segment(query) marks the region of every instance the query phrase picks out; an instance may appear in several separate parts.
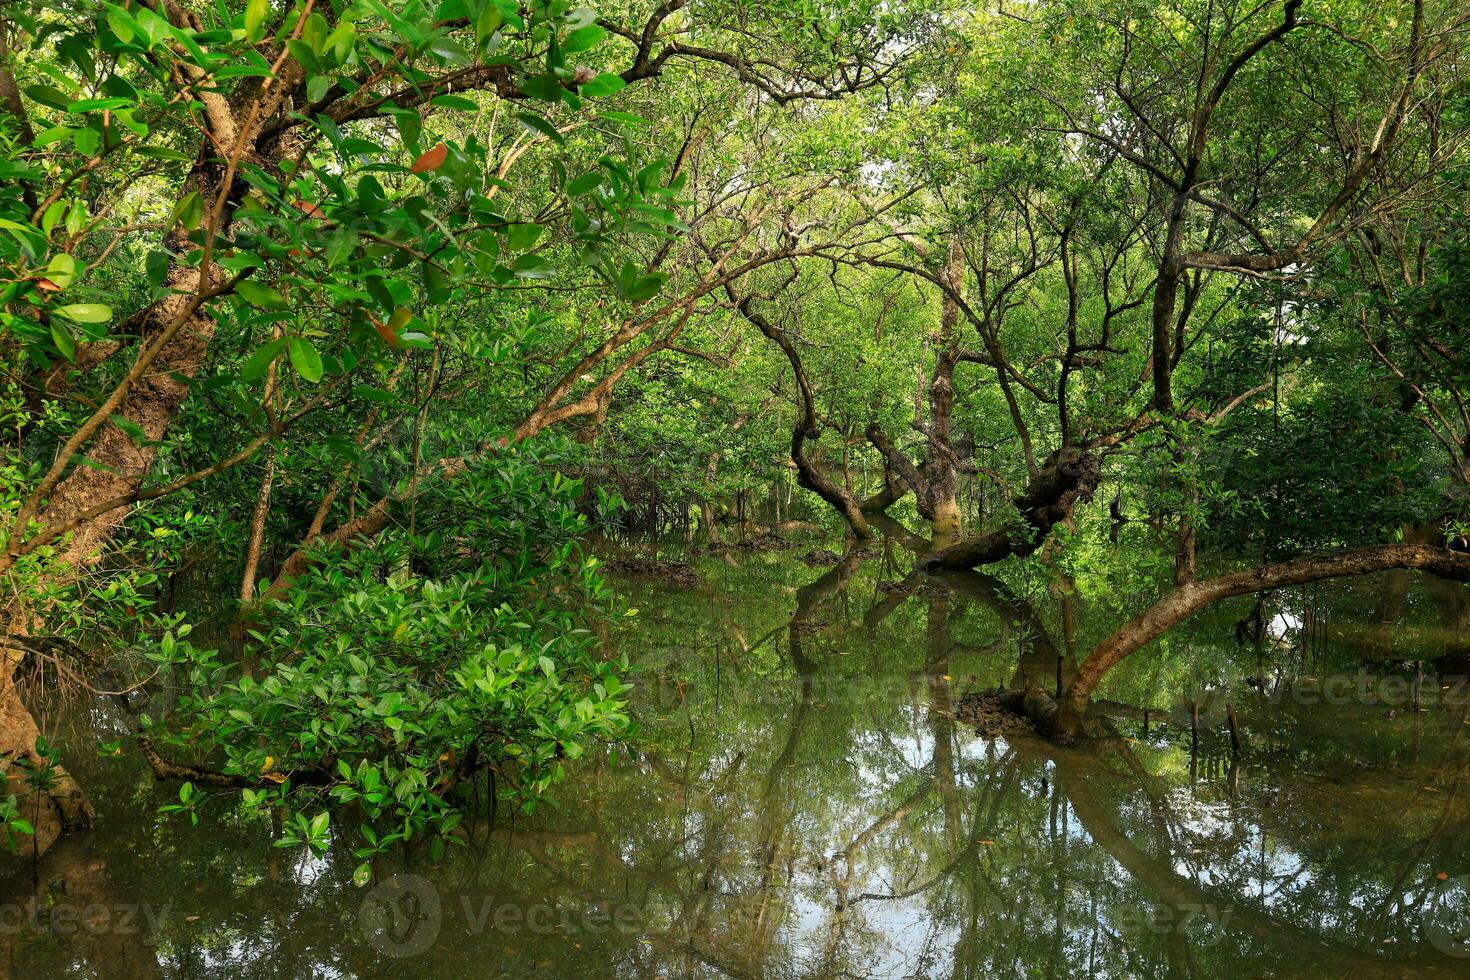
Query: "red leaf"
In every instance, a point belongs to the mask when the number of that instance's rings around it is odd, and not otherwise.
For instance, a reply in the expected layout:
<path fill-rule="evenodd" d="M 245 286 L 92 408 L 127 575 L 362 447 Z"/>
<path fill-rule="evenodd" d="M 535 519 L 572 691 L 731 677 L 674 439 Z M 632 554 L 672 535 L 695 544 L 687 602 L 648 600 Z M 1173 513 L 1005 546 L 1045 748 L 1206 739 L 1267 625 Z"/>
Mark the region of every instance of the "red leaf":
<path fill-rule="evenodd" d="M 60 291 L 61 287 L 48 279 L 44 278 L 38 278 L 35 280 L 36 288 L 43 291 Z"/>
<path fill-rule="evenodd" d="M 370 318 L 372 324 L 384 342 L 390 346 L 396 349 L 399 345 L 396 331 L 390 326 L 377 320 L 376 318 Z"/>
<path fill-rule="evenodd" d="M 307 217 L 320 220 L 325 219 L 326 216 L 319 206 L 312 202 L 304 200 L 298 200 L 294 202 L 294 206 L 303 212 Z"/>
<path fill-rule="evenodd" d="M 443 165 L 447 158 L 447 146 L 441 141 L 434 147 L 424 153 L 415 160 L 410 169 L 411 173 L 417 174 L 436 170 Z"/>

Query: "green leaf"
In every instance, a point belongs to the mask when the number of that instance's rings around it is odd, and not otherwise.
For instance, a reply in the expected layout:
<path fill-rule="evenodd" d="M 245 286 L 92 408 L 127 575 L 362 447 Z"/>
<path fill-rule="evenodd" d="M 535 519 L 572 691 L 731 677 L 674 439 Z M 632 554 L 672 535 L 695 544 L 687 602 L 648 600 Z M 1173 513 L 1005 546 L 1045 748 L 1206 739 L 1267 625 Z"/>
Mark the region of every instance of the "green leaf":
<path fill-rule="evenodd" d="M 638 115 L 621 111 L 608 111 L 601 114 L 601 118 L 612 121 L 620 122 L 633 125 L 646 127 L 651 125 L 650 121 Z"/>
<path fill-rule="evenodd" d="M 290 343 L 290 357 L 293 368 L 302 379 L 313 384 L 319 382 L 323 375 L 323 366 L 321 356 L 310 342 L 303 338 L 293 338 Z"/>
<path fill-rule="evenodd" d="M 626 290 L 627 298 L 634 301 L 640 301 L 649 299 L 658 294 L 664 284 L 665 278 L 662 274 L 654 274 L 640 277 Z"/>
<path fill-rule="evenodd" d="M 244 14 L 244 27 L 247 39 L 253 44 L 259 42 L 263 36 L 263 26 L 270 9 L 268 0 L 248 0 Z"/>
<path fill-rule="evenodd" d="M 68 111 L 72 100 L 64 93 L 52 86 L 44 85 L 34 85 L 25 89 L 25 94 L 33 100 L 48 107 L 64 112 Z"/>
<path fill-rule="evenodd" d="M 134 152 L 142 156 L 159 159 L 183 162 L 191 162 L 195 157 L 171 148 L 156 146 L 140 146 L 134 148 Z"/>
<path fill-rule="evenodd" d="M 72 140 L 78 152 L 87 157 L 95 156 L 101 141 L 101 132 L 89 126 L 85 126 L 72 131 Z"/>
<path fill-rule="evenodd" d="M 531 97 L 544 101 L 556 102 L 560 101 L 564 90 L 559 80 L 553 75 L 543 74 L 529 77 L 523 80 L 521 87 L 524 92 Z"/>
<path fill-rule="evenodd" d="M 568 196 L 578 196 L 588 193 L 602 184 L 604 179 L 603 174 L 599 171 L 594 171 L 574 179 L 568 183 L 565 189 Z"/>
<path fill-rule="evenodd" d="M 89 99 L 72 102 L 67 106 L 67 111 L 74 113 L 84 113 L 93 111 L 126 108 L 132 107 L 134 103 L 124 98 L 106 98 L 102 99 Z"/>
<path fill-rule="evenodd" d="M 61 289 L 65 289 L 71 285 L 78 271 L 78 263 L 71 255 L 64 253 L 56 253 L 48 263 L 46 269 L 47 278 Z"/>
<path fill-rule="evenodd" d="M 52 311 L 78 323 L 104 323 L 110 320 L 113 314 L 110 307 L 102 304 L 88 303 L 79 303 L 56 308 Z"/>
<path fill-rule="evenodd" d="M 135 36 L 132 20 L 123 9 L 111 4 L 107 4 L 106 21 L 118 39 L 124 44 L 129 43 Z"/>
<path fill-rule="evenodd" d="M 559 144 L 563 142 L 563 137 L 548 120 L 537 114 L 527 111 L 517 113 L 516 118 L 526 128 L 532 132 L 545 136 L 554 142 Z"/>
<path fill-rule="evenodd" d="M 440 36 L 429 43 L 429 51 L 447 66 L 451 67 L 466 64 L 469 60 L 469 54 L 459 43 L 451 38 Z"/>
<path fill-rule="evenodd" d="M 240 369 L 239 375 L 241 380 L 247 384 L 252 384 L 263 376 L 270 365 L 280 353 L 287 341 L 283 338 L 277 338 L 265 344 L 247 359 Z"/>
<path fill-rule="evenodd" d="M 50 324 L 51 335 L 59 352 L 69 361 L 75 361 L 76 345 L 75 340 L 63 324 L 54 320 Z"/>
<path fill-rule="evenodd" d="M 563 52 L 574 53 L 591 49 L 601 43 L 606 37 L 608 32 L 596 23 L 572 31 L 567 35 L 562 45 Z"/>
<path fill-rule="evenodd" d="M 507 248 L 513 251 L 520 251 L 530 247 L 539 239 L 544 230 L 539 224 L 531 223 L 519 223 L 508 226 L 506 230 L 506 242 Z"/>
<path fill-rule="evenodd" d="M 254 306 L 279 309 L 287 306 L 287 300 L 281 293 L 274 289 L 249 279 L 243 279 L 235 284 L 235 292 L 244 300 Z"/>
<path fill-rule="evenodd" d="M 181 224 L 185 229 L 192 230 L 199 228 L 202 222 L 203 212 L 203 203 L 199 192 L 193 191 L 182 198 L 175 207 L 169 223 L 171 227 L 175 224 Z"/>
<path fill-rule="evenodd" d="M 400 404 L 400 399 L 390 392 L 379 388 L 363 385 L 357 385 L 350 390 L 353 395 L 375 403 L 395 405 Z"/>
<path fill-rule="evenodd" d="M 335 83 L 335 79 L 329 75 L 314 75 L 307 81 L 307 98 L 310 103 L 317 103 L 322 99 Z"/>
<path fill-rule="evenodd" d="M 324 52 L 327 35 L 329 30 L 325 18 L 318 12 L 314 11 L 307 17 L 302 26 L 300 37 L 303 42 L 310 47 L 314 55 L 319 56 Z"/>
<path fill-rule="evenodd" d="M 170 257 L 167 252 L 159 250 L 151 250 L 145 258 L 145 268 L 149 282 L 155 288 L 161 288 L 165 282 L 170 262 Z"/>
<path fill-rule="evenodd" d="M 590 81 L 585 83 L 579 87 L 579 94 L 588 98 L 599 98 L 616 94 L 626 87 L 626 83 L 623 78 L 618 75 L 610 73 L 601 73 Z"/>
<path fill-rule="evenodd" d="M 477 43 L 482 44 L 500 28 L 503 20 L 501 12 L 493 3 L 488 3 L 482 11 L 476 21 L 476 29 Z"/>
<path fill-rule="evenodd" d="M 147 435 L 141 425 L 119 414 L 110 415 L 110 421 L 133 441 L 135 445 L 142 446 L 147 442 Z"/>

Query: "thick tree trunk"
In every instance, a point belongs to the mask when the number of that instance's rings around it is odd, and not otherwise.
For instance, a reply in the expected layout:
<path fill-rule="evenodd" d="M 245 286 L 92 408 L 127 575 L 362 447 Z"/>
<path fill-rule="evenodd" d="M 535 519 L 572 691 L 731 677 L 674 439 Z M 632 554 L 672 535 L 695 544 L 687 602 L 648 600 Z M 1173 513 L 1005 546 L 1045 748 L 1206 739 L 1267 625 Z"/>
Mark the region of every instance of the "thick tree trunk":
<path fill-rule="evenodd" d="M 205 356 L 216 325 L 211 318 L 195 312 L 167 342 L 139 380 L 130 386 L 116 414 L 141 428 L 145 438 L 141 445 L 111 421 L 104 424 L 84 454 L 94 466 L 78 465 L 54 488 L 37 520 L 46 527 L 66 525 L 91 508 L 136 491 L 152 465 L 158 444 L 189 391 L 190 383 Z M 75 577 L 87 566 L 94 563 L 126 515 L 126 506 L 83 522 L 56 549 L 52 563 L 58 577 Z M 140 353 L 148 347 L 150 338 L 183 313 L 199 283 L 198 271 L 179 267 L 170 278 L 171 287 L 183 293 L 163 299 L 147 314 Z"/>
<path fill-rule="evenodd" d="M 1101 479 L 1101 462 L 1096 455 L 1070 449 L 1054 454 L 1046 460 L 1023 494 L 1015 499 L 1014 503 L 1022 519 L 1021 527 L 999 529 L 934 551 L 920 560 L 926 567 L 956 569 L 973 568 L 993 563 L 1011 556 L 1025 557 L 1039 549 L 1055 526 L 1070 518 L 1077 503 L 1090 499 Z"/>
<path fill-rule="evenodd" d="M 870 422 L 866 429 L 867 438 L 885 459 L 885 478 L 891 473 L 915 493 L 915 504 L 920 516 L 932 522 L 934 518 L 934 510 L 928 480 L 921 469 L 898 449 L 877 422 Z"/>
<path fill-rule="evenodd" d="M 852 496 L 826 478 L 808 456 L 805 447 L 807 440 L 815 437 L 814 432 L 805 425 L 805 420 L 799 420 L 793 429 L 791 444 L 791 455 L 797 471 L 797 481 L 800 486 L 815 493 L 842 515 L 855 537 L 861 540 L 868 540 L 872 535 L 865 516 Z"/>
<path fill-rule="evenodd" d="M 928 391 L 930 408 L 924 466 L 935 545 L 941 547 L 958 540 L 962 532 L 962 519 L 956 496 L 955 454 L 952 446 L 951 427 L 954 395 L 953 376 L 960 352 L 956 333 L 960 307 L 949 290 L 943 293 L 940 328 L 935 351 L 936 360 Z M 943 274 L 951 290 L 959 294 L 964 288 L 964 255 L 960 236 L 954 235 Z"/>
<path fill-rule="evenodd" d="M 791 367 L 798 390 L 798 417 L 793 427 L 791 441 L 791 458 L 796 467 L 798 485 L 815 493 L 842 515 L 858 540 L 869 540 L 873 535 L 858 503 L 851 494 L 830 482 L 807 455 L 806 443 L 819 437 L 821 433 L 811 386 L 798 353 L 790 338 L 753 307 L 749 296 L 737 300 L 733 289 L 727 285 L 725 290 L 736 303 L 737 310 L 783 351 Z"/>
<path fill-rule="evenodd" d="M 55 488 L 37 518 L 43 526 L 66 525 L 90 509 L 139 489 L 153 461 L 157 445 L 189 390 L 189 383 L 203 359 L 215 326 L 210 317 L 192 315 L 161 350 L 146 373 L 130 387 L 117 413 L 142 428 L 146 440 L 140 446 L 112 421 L 105 424 L 85 453 L 97 467 L 77 465 Z M 35 828 L 32 851 L 42 853 L 65 831 L 89 825 L 94 815 L 90 802 L 73 777 L 63 769 L 55 771 L 56 785 L 45 795 L 29 791 L 15 763 L 22 760 L 37 764 L 43 762 L 34 749 L 39 731 L 13 680 L 17 662 L 9 657 L 0 664 L 0 773 L 7 781 L 6 793 L 15 793 L 25 815 Z M 46 578 L 53 584 L 74 583 L 95 563 L 126 515 L 126 507 L 81 522 L 71 535 L 58 543 Z M 18 595 L 1 612 L 8 637 L 19 641 L 34 633 L 45 610 L 33 607 L 35 592 Z M 148 347 L 148 332 L 162 329 L 184 310 L 189 296 L 170 296 L 150 310 L 140 353 Z M 180 270 L 173 275 L 176 288 L 192 291 L 198 280 L 197 272 Z"/>
<path fill-rule="evenodd" d="M 925 434 L 926 440 L 922 461 L 915 464 L 898 449 L 875 420 L 866 427 L 867 438 L 885 459 L 885 477 L 894 474 L 915 493 L 916 506 L 921 516 L 932 522 L 933 546 L 942 548 L 957 541 L 962 533 L 962 517 L 957 498 L 956 455 L 952 444 L 951 425 L 953 410 L 953 374 L 961 354 L 955 332 L 960 310 L 953 295 L 963 289 L 964 261 L 961 239 L 957 235 L 952 239 L 942 277 L 949 288 L 943 294 L 940 325 L 934 340 L 935 364 L 927 387 L 928 419 L 924 420 L 921 406 L 924 396 L 922 380 L 915 394 L 914 427 Z M 886 494 L 873 497 L 873 507 L 866 502 L 860 507 L 865 511 L 880 509 L 891 504 Z"/>
<path fill-rule="evenodd" d="M 6 649 L 0 662 L 0 775 L 6 782 L 0 793 L 15 796 L 22 817 L 31 823 L 35 831 L 33 838 L 20 844 L 20 856 L 28 857 L 44 853 L 63 833 L 90 826 L 95 818 L 95 811 L 79 784 L 64 768 L 50 769 L 50 785 L 39 791 L 30 784 L 17 762 L 44 767 L 46 762 L 35 749 L 40 730 L 23 701 L 15 682 L 15 673 L 20 657 Z"/>

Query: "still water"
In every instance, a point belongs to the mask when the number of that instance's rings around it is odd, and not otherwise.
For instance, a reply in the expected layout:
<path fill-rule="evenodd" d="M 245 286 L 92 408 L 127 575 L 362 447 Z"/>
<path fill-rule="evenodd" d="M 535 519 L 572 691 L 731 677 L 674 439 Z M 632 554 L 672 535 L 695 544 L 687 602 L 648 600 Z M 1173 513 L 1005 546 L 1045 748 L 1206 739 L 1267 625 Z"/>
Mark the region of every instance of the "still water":
<path fill-rule="evenodd" d="M 617 583 L 639 614 L 606 640 L 636 663 L 638 737 L 627 747 L 581 759 L 549 805 L 528 816 L 476 810 L 464 846 L 379 866 L 377 884 L 355 887 L 350 838 L 323 858 L 273 847 L 269 824 L 157 816 L 171 789 L 154 784 L 138 760 L 97 758 L 95 745 L 122 728 L 106 703 L 56 706 L 44 721 L 98 808 L 97 830 L 67 841 L 5 883 L 0 905 L 0 962 L 13 977 L 1030 977 L 1470 976 L 1470 815 L 1465 693 L 1428 664 L 1413 711 L 1414 661 L 1439 658 L 1457 634 L 1411 593 L 1402 627 L 1354 628 L 1352 610 L 1372 603 L 1376 583 L 1288 597 L 1238 644 L 1235 607 L 1140 654 L 1106 685 L 1100 736 L 1063 751 L 1013 728 L 983 736 L 965 723 L 967 691 L 1060 673 L 1109 626 L 1106 614 L 1058 604 L 1049 590 L 978 577 L 904 577 L 879 557 L 811 568 L 786 551 L 701 558 L 698 588 L 626 577 Z M 1233 754 L 1223 719 L 1234 704 L 1244 748 Z M 1200 733 L 1192 736 L 1189 703 L 1199 704 Z"/>

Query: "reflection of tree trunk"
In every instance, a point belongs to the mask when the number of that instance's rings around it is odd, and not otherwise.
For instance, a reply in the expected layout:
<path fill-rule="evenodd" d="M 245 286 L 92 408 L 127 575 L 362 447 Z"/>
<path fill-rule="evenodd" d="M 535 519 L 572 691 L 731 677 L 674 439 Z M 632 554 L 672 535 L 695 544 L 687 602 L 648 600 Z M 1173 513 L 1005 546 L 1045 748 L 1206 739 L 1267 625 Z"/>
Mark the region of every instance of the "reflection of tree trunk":
<path fill-rule="evenodd" d="M 954 751 L 954 728 L 949 677 L 952 646 L 950 636 L 952 605 L 949 596 L 930 597 L 926 628 L 926 660 L 924 669 L 929 685 L 931 709 L 927 714 L 933 742 L 933 764 L 935 783 L 942 800 L 946 835 L 951 842 L 958 841 L 961 830 L 960 802 L 956 782 Z"/>
<path fill-rule="evenodd" d="M 1196 882 L 1177 873 L 1175 855 L 1153 857 L 1137 844 L 1136 837 L 1122 830 L 1092 789 L 1098 759 L 1072 750 L 1048 752 L 1074 812 L 1090 838 L 1103 849 L 1136 881 L 1154 894 L 1175 914 L 1215 909 L 1230 911 L 1229 928 L 1252 933 L 1272 946 L 1291 950 L 1301 961 L 1342 976 L 1365 977 L 1419 977 L 1436 964 L 1435 959 L 1418 958 L 1393 962 L 1372 953 L 1332 944 L 1295 926 L 1292 922 L 1244 907 L 1237 901 L 1216 897 Z M 1116 751 L 1128 752 L 1126 747 L 1113 742 Z"/>
<path fill-rule="evenodd" d="M 10 908 L 19 907 L 28 918 L 33 909 L 46 938 L 32 934 L 30 924 L 9 920 L 0 932 L 0 958 L 13 972 L 25 959 L 25 947 L 39 939 L 45 949 L 59 940 L 73 960 L 88 965 L 87 975 L 104 980 L 161 977 L 157 956 L 149 941 L 149 930 L 164 908 L 149 903 L 143 909 L 115 900 L 106 862 L 89 854 L 81 839 L 65 841 L 46 856 L 38 870 L 38 888 L 9 897 Z M 46 927 L 62 908 L 75 916 L 66 929 Z M 155 896 L 147 901 L 169 902 L 167 897 Z"/>
<path fill-rule="evenodd" d="M 78 783 L 65 769 L 58 767 L 50 770 L 54 784 L 39 794 L 30 785 L 25 774 L 13 763 L 22 759 L 35 766 L 45 767 L 48 763 L 36 750 L 39 728 L 20 695 L 14 675 L 20 660 L 8 649 L 0 647 L 0 757 L 9 761 L 3 772 L 5 783 L 3 794 L 15 796 L 22 816 L 32 824 L 35 835 L 29 839 L 22 838 L 19 849 L 22 855 L 42 854 L 65 832 L 89 826 L 95 818 L 95 811 Z"/>
<path fill-rule="evenodd" d="M 787 788 L 786 776 L 794 765 L 796 752 L 813 704 L 814 664 L 807 655 L 803 646 L 805 630 L 823 601 L 845 585 L 860 566 L 862 559 L 854 554 L 796 592 L 796 607 L 788 623 L 788 648 L 791 664 L 800 687 L 799 699 L 792 712 L 787 739 L 766 773 L 760 809 L 762 829 L 760 900 L 754 925 L 754 940 L 747 954 L 753 967 L 760 963 L 779 926 L 778 918 L 770 913 L 769 905 L 784 850 L 786 835 L 792 817 L 795 795 L 780 792 Z"/>
<path fill-rule="evenodd" d="M 991 610 L 1006 624 L 1017 624 L 1021 630 L 1016 673 L 1011 682 L 1011 688 L 1022 691 L 1033 689 L 1044 692 L 1054 686 L 1057 676 L 1061 678 L 1064 688 L 1073 680 L 1076 668 L 1072 657 L 1056 646 L 1039 612 L 1029 600 L 1014 594 L 1004 582 L 991 576 L 967 570 L 958 570 L 934 574 L 933 578 L 944 583 L 960 595 Z"/>

